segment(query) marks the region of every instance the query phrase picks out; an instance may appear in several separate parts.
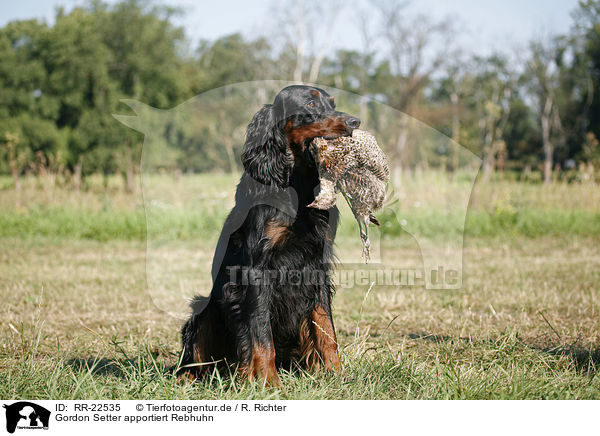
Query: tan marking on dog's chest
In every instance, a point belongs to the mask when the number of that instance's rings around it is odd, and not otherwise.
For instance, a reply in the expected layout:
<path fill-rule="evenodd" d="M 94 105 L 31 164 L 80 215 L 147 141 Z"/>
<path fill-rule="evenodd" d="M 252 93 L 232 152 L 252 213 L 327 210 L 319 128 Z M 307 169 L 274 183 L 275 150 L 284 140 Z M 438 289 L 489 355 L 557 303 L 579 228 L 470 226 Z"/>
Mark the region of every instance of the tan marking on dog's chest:
<path fill-rule="evenodd" d="M 269 240 L 269 244 L 271 248 L 277 247 L 283 244 L 289 237 L 291 233 L 289 226 L 279 223 L 273 221 L 269 221 L 265 227 L 265 235 Z"/>

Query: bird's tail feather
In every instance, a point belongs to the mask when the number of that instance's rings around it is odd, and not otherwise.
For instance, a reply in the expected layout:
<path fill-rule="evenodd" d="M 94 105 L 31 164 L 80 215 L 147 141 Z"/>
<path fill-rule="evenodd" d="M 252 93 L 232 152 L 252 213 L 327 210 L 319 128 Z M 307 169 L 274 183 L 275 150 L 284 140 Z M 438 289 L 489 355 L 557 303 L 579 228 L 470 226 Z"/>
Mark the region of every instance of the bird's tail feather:
<path fill-rule="evenodd" d="M 370 222 L 378 226 L 380 226 L 381 225 L 379 220 L 372 212 L 371 214 L 370 212 L 369 217 Z"/>

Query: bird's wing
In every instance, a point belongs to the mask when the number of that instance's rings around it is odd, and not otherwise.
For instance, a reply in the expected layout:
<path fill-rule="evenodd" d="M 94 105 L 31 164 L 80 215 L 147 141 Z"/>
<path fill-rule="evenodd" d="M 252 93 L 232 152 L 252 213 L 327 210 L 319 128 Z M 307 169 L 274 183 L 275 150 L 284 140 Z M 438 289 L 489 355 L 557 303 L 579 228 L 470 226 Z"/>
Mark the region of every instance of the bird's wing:
<path fill-rule="evenodd" d="M 367 132 L 362 132 L 360 139 L 356 137 L 358 147 L 356 150 L 357 161 L 360 166 L 367 169 L 378 179 L 388 183 L 390 174 L 387 158 L 379 146 L 375 137 Z"/>

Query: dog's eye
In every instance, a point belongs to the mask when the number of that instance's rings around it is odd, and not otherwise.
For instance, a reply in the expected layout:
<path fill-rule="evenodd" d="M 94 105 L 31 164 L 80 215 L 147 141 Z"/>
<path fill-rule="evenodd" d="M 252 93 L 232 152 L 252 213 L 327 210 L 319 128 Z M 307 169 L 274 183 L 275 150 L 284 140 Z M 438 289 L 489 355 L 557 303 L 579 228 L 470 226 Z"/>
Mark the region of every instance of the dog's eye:
<path fill-rule="evenodd" d="M 307 104 L 307 106 L 312 108 L 315 107 L 315 101 L 313 100 L 309 100 Z"/>

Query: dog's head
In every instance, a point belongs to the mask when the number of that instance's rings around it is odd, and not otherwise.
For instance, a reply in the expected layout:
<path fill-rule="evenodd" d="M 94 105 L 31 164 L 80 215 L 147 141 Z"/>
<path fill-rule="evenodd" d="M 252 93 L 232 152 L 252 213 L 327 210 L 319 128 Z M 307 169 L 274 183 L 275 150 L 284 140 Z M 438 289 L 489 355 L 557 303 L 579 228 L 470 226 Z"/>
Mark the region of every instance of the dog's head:
<path fill-rule="evenodd" d="M 287 186 L 293 165 L 308 165 L 312 160 L 307 148 L 313 138 L 322 137 L 329 139 L 351 135 L 353 130 L 360 125 L 360 119 L 336 110 L 334 98 L 322 89 L 310 86 L 292 85 L 281 90 L 272 104 L 266 105 L 256 113 L 248 127 L 242 159 L 245 171 L 254 179 L 265 184 L 275 184 L 281 187 Z"/>

